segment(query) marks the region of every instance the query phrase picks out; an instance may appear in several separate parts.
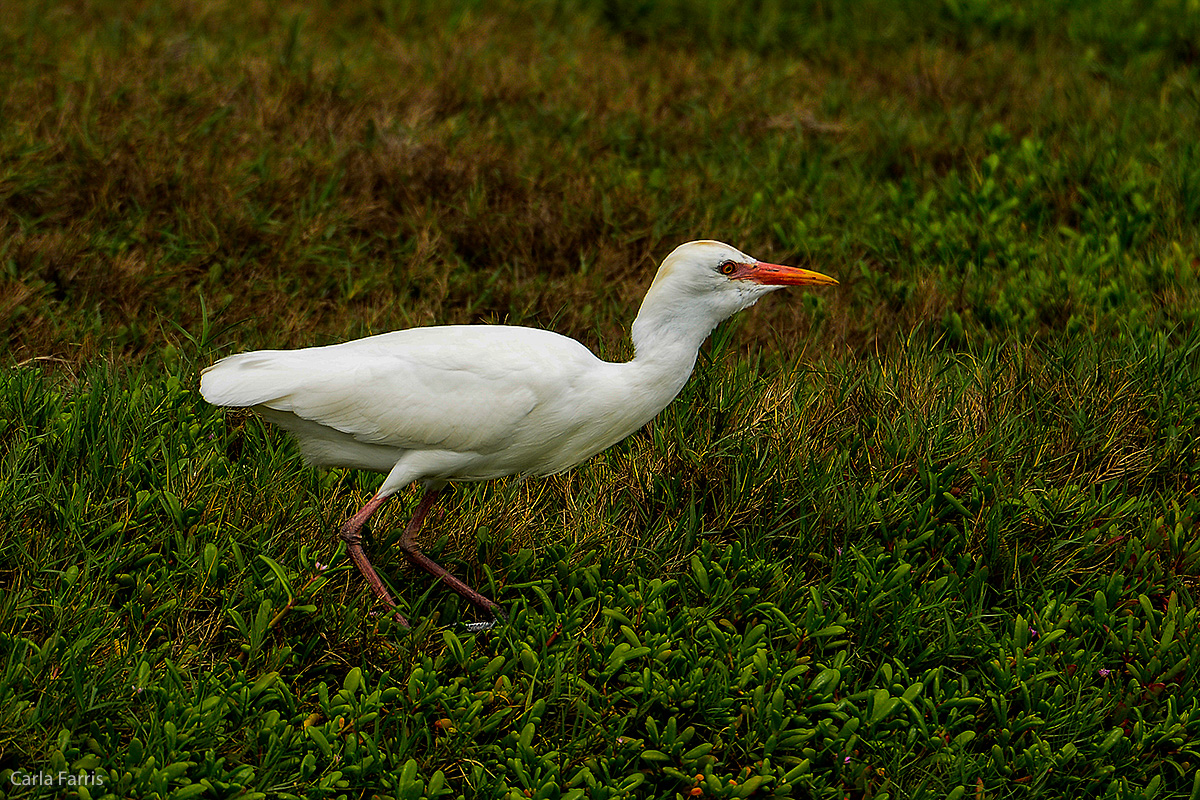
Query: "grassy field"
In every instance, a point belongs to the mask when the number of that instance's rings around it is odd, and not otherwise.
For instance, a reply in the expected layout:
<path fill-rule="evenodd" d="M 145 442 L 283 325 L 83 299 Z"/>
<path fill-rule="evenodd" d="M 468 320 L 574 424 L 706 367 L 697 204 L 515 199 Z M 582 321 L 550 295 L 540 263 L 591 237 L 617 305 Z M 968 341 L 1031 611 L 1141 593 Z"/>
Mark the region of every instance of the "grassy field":
<path fill-rule="evenodd" d="M 0 23 L 0 797 L 690 798 L 1200 798 L 1200 500 L 1195 496 L 1200 455 L 1200 6 L 1193 0 L 1121 2 L 604 0 L 167 3 L 10 1 Z M 778 294 L 717 330 L 680 398 L 643 431 L 564 476 L 456 487 L 443 505 L 429 554 L 504 604 L 512 620 L 488 634 L 465 633 L 476 612 L 407 566 L 394 543 L 417 496 L 407 493 L 374 519 L 367 550 L 416 628 L 408 632 L 379 617 L 333 532 L 379 483 L 375 475 L 305 469 L 292 442 L 252 417 L 207 406 L 196 391 L 200 368 L 240 349 L 310 345 L 425 323 L 493 322 L 538 325 L 576 337 L 608 359 L 629 357 L 627 327 L 661 257 L 693 238 L 721 238 L 758 257 L 836 274 L 836 289 Z M 89 784 L 30 785 L 62 771 Z"/>

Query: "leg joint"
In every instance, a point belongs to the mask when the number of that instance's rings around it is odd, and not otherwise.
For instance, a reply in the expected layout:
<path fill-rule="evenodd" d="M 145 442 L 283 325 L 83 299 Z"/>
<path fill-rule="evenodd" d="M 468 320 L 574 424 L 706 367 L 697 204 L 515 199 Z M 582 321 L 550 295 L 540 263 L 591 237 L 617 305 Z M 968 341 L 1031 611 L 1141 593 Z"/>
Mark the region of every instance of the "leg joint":
<path fill-rule="evenodd" d="M 361 526 L 352 525 L 349 521 L 339 530 L 339 538 L 351 546 L 361 545 L 362 540 L 361 533 Z"/>

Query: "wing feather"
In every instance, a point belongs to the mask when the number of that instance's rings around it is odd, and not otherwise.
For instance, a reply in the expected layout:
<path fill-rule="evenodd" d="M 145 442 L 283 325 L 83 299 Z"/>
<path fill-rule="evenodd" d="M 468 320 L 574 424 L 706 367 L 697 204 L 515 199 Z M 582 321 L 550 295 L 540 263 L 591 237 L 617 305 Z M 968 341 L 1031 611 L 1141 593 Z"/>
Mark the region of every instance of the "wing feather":
<path fill-rule="evenodd" d="M 399 331 L 332 346 L 290 351 L 258 351 L 225 358 L 202 373 L 201 391 L 207 400 L 222 405 L 246 406 L 261 405 L 333 428 L 366 443 L 405 449 L 439 449 L 490 454 L 537 435 L 530 418 L 539 405 L 559 399 L 572 390 L 576 377 L 600 361 L 578 342 L 548 331 L 504 326 L 443 326 Z"/>

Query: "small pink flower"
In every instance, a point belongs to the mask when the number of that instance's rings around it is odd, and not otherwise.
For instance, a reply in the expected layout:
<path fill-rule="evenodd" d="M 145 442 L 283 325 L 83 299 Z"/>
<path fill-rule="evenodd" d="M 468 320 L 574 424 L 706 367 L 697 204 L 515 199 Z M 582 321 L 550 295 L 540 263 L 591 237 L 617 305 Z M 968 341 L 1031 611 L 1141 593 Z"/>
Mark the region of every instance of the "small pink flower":
<path fill-rule="evenodd" d="M 1098 670 L 1099 677 L 1107 679 L 1112 673 L 1112 670 L 1102 668 Z"/>

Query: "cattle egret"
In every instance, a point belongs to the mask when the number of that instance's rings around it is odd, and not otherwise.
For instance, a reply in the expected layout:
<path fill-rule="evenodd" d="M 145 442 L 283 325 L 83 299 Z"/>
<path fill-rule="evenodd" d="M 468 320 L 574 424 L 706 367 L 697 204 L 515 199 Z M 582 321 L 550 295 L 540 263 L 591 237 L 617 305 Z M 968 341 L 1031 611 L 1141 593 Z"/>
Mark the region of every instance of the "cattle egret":
<path fill-rule="evenodd" d="M 294 350 L 261 350 L 226 357 L 203 371 L 199 388 L 204 398 L 217 406 L 246 407 L 295 436 L 308 464 L 371 470 L 387 474 L 377 492 L 339 531 L 350 555 L 380 601 L 393 610 L 397 606 L 362 549 L 361 529 L 369 517 L 398 490 L 417 481 L 426 489 L 399 542 L 406 556 L 472 602 L 497 614 L 500 607 L 422 554 L 415 541 L 428 512 L 447 482 L 487 480 L 509 475 L 542 476 L 562 472 L 618 442 L 645 425 L 674 399 L 692 372 L 701 345 L 717 324 L 783 286 L 837 284 L 833 278 L 808 270 L 759 262 L 727 244 L 705 240 L 679 245 L 662 263 L 630 329 L 636 357 L 624 364 L 602 361 L 577 341 L 547 330 L 501 325 L 466 325 L 421 327 L 376 335 L 340 344 Z"/>

